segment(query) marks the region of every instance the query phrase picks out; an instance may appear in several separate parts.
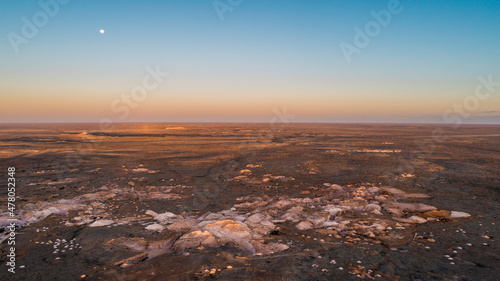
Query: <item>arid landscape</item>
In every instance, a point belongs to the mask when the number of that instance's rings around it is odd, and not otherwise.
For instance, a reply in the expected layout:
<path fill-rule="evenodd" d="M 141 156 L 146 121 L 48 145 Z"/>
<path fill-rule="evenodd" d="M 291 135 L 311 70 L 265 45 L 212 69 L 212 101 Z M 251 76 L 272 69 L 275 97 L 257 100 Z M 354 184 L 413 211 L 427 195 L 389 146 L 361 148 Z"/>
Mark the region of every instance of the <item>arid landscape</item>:
<path fill-rule="evenodd" d="M 0 1 L 0 54 L 0 264 L 0 281 L 238 280 L 287 281 L 353 280 L 430 281 L 500 280 L 500 35 L 500 1 L 419 1 L 397 0 L 371 1 L 292 1 L 288 0 L 136 1 L 122 0 L 94 1 L 42 0 L 34 1 Z"/>
<path fill-rule="evenodd" d="M 355 280 L 364 279 L 387 280 L 498 280 L 500 260 L 498 237 L 500 221 L 500 125 L 464 125 L 326 124 L 213 123 L 169 124 L 150 123 L 146 124 L 116 124 L 104 130 L 97 124 L 0 124 L 0 139 L 3 180 L 0 220 L 0 261 L 6 265 L 9 248 L 7 244 L 9 219 L 6 188 L 8 167 L 16 167 L 16 275 L 0 270 L 0 280 Z"/>

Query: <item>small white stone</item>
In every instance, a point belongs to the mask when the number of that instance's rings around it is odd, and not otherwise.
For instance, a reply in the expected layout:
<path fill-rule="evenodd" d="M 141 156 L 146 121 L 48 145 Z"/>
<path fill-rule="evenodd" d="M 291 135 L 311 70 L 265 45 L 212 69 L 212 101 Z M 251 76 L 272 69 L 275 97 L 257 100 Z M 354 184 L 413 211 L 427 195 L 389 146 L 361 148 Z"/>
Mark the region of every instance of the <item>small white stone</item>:
<path fill-rule="evenodd" d="M 341 270 L 343 270 L 343 267 L 339 267 L 338 269 Z"/>
<path fill-rule="evenodd" d="M 148 230 L 160 232 L 164 230 L 164 226 L 163 226 L 159 224 L 155 223 L 156 224 L 152 224 L 146 227 L 145 229 Z"/>
<path fill-rule="evenodd" d="M 336 264 L 336 261 L 332 259 L 330 262 L 330 264 Z"/>

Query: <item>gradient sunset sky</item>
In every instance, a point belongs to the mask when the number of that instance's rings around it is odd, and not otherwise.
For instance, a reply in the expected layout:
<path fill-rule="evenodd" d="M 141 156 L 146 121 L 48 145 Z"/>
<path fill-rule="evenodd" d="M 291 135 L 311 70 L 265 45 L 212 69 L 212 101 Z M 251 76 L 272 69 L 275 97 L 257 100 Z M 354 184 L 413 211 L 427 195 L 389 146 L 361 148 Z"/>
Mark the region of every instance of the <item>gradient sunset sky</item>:
<path fill-rule="evenodd" d="M 500 123 L 500 86 L 487 98 L 479 100 L 477 106 L 473 103 L 480 76 L 500 82 L 500 1 L 399 1 L 399 6 L 391 1 L 341 1 L 243 0 L 226 11 L 216 10 L 240 1 L 219 0 L 217 8 L 212 0 L 119 1 L 73 0 L 63 5 L 55 0 L 29 1 L 5 0 L 0 2 L 0 122 L 98 122 L 104 118 L 119 122 L 194 122 L 201 121 L 266 122 L 275 116 L 273 109 L 295 115 L 295 122 L 446 122 L 442 115 L 452 110 L 448 117 L 459 114 L 454 108 L 468 100 L 470 116 L 463 120 L 470 123 Z M 373 29 L 369 44 L 361 48 L 347 60 L 341 48 L 342 41 L 355 47 L 356 27 L 362 30 L 374 20 L 373 12 L 388 11 L 388 5 L 397 9 L 385 26 L 378 24 L 380 31 Z M 143 83 L 148 67 L 170 73 L 168 77 L 148 92 L 145 100 L 126 105 L 121 99 Z M 38 31 L 24 34 L 26 22 L 40 25 Z M 49 3 L 49 16 L 40 3 Z"/>

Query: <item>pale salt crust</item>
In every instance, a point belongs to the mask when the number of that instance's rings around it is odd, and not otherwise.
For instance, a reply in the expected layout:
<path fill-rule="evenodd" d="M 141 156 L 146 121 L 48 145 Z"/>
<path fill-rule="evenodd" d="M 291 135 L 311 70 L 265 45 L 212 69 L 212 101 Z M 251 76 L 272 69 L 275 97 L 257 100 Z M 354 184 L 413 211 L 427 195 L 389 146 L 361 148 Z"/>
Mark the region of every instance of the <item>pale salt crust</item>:
<path fill-rule="evenodd" d="M 246 197 L 238 198 L 239 203 L 235 204 L 232 208 L 215 213 L 207 213 L 198 217 L 168 212 L 158 213 L 149 210 L 137 217 L 125 218 L 120 220 L 112 219 L 107 206 L 104 202 L 110 199 L 122 199 L 134 192 L 141 200 L 156 199 L 167 200 L 180 198 L 178 194 L 172 193 L 174 186 L 151 187 L 150 191 L 135 191 L 131 188 L 114 188 L 104 187 L 96 192 L 68 199 L 28 204 L 21 212 L 21 218 L 17 223 L 22 226 L 40 221 L 52 214 L 66 216 L 71 211 L 80 211 L 79 215 L 69 219 L 67 225 L 87 225 L 91 227 L 110 227 L 141 220 L 145 217 L 156 222 L 145 227 L 146 231 L 161 232 L 166 230 L 182 234 L 173 241 L 156 241 L 170 246 L 152 248 L 136 247 L 137 251 L 155 252 L 173 249 L 180 250 L 199 247 L 218 247 L 230 242 L 249 252 L 269 254 L 286 250 L 290 246 L 279 243 L 262 243 L 261 238 L 279 227 L 280 223 L 292 223 L 300 231 L 313 231 L 326 234 L 353 238 L 368 237 L 380 240 L 395 240 L 404 238 L 394 230 L 403 229 L 411 224 L 422 223 L 438 219 L 457 219 L 471 216 L 466 213 L 457 211 L 445 212 L 446 216 L 437 217 L 425 214 L 430 211 L 437 210 L 434 206 L 413 202 L 417 199 L 429 197 L 425 194 L 406 192 L 397 188 L 371 186 L 349 187 L 326 183 L 323 188 L 327 190 L 329 196 L 310 198 L 296 198 L 284 196 L 276 198 Z M 290 181 L 292 177 L 266 175 L 261 179 L 251 178 L 251 171 L 247 169 L 241 171 L 241 175 L 233 179 L 249 182 Z M 7 214 L 1 214 L 0 225 L 4 226 L 9 224 Z M 122 244 L 129 246 L 131 242 L 123 237 Z M 343 215 L 349 213 L 349 219 Z M 96 221 L 95 216 L 100 216 Z"/>

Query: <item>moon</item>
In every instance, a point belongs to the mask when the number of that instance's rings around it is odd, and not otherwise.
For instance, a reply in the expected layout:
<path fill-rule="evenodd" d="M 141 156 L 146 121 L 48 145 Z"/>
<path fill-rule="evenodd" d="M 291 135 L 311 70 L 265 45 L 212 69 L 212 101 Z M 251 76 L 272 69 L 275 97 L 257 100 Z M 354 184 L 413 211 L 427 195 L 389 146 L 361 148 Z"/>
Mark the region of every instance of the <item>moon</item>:
<path fill-rule="evenodd" d="M 102 34 L 105 32 L 104 29 L 100 29 L 99 33 L 100 32 Z"/>

